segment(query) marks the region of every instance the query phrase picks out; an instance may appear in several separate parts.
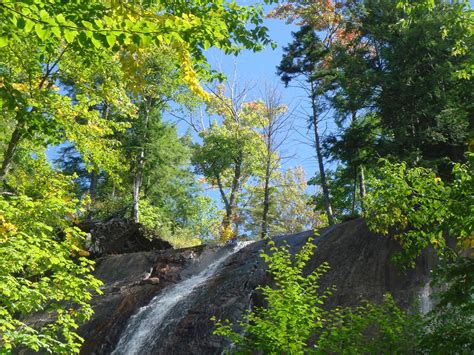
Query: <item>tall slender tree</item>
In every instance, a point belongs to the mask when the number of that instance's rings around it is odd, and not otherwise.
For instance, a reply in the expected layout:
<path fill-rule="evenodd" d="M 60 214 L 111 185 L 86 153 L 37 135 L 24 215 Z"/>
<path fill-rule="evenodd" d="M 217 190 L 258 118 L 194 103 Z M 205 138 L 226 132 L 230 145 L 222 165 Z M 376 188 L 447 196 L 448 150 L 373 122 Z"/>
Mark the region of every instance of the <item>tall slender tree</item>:
<path fill-rule="evenodd" d="M 264 142 L 264 149 L 263 156 L 264 160 L 263 179 L 263 204 L 261 224 L 261 237 L 264 238 L 269 235 L 269 215 L 272 196 L 271 181 L 275 174 L 275 171 L 281 166 L 281 148 L 288 136 L 291 128 L 290 125 L 292 117 L 288 112 L 288 107 L 282 103 L 281 94 L 277 91 L 276 87 L 267 85 L 265 89 L 262 110 L 261 123 Z"/>
<path fill-rule="evenodd" d="M 322 96 L 326 89 L 326 82 L 331 73 L 325 69 L 324 61 L 327 50 L 312 27 L 308 26 L 304 26 L 298 31 L 293 34 L 293 42 L 284 48 L 284 55 L 279 66 L 277 68 L 277 73 L 283 82 L 288 86 L 290 82 L 294 82 L 301 88 L 305 90 L 309 99 L 311 108 L 311 114 L 308 118 L 308 122 L 309 126 L 313 131 L 314 144 L 321 182 L 321 186 L 324 198 L 325 210 L 330 224 L 334 224 L 334 218 L 331 203 L 330 193 L 327 180 L 323 157 L 321 137 L 319 130 L 320 118 L 320 114 L 323 107 Z"/>

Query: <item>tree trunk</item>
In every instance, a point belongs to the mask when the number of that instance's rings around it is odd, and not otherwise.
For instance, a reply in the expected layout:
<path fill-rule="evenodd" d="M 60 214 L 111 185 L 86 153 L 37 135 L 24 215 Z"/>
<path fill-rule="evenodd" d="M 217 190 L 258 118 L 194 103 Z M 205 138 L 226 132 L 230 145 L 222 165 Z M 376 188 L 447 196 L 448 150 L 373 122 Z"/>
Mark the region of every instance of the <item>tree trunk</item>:
<path fill-rule="evenodd" d="M 236 159 L 235 162 L 234 176 L 233 176 L 230 195 L 229 200 L 229 221 L 231 224 L 233 219 L 236 208 L 237 198 L 238 193 L 240 188 L 241 172 L 243 157 L 243 153 L 240 153 Z"/>
<path fill-rule="evenodd" d="M 216 175 L 216 178 L 221 196 L 224 203 L 225 211 L 225 215 L 222 222 L 222 230 L 227 230 L 231 225 L 233 220 L 234 214 L 236 207 L 237 193 L 240 188 L 240 184 L 242 163 L 242 152 L 236 159 L 236 164 L 234 170 L 234 175 L 232 179 L 231 190 L 229 198 L 226 196 L 222 182 L 219 175 Z"/>
<path fill-rule="evenodd" d="M 353 184 L 352 205 L 352 214 L 354 215 L 355 213 L 357 193 L 357 189 L 358 171 L 358 165 L 354 163 L 354 177 Z M 355 110 L 351 110 L 351 123 L 353 124 L 356 122 L 357 118 L 357 111 Z M 358 157 L 358 149 L 356 153 L 357 155 L 357 159 Z M 359 187 L 362 188 L 362 186 Z M 362 206 L 362 201 L 361 204 Z"/>
<path fill-rule="evenodd" d="M 361 207 L 362 211 L 364 211 L 364 199 L 366 195 L 365 178 L 364 166 L 362 165 L 360 165 L 359 170 L 360 170 L 359 177 L 359 187 L 360 191 Z"/>
<path fill-rule="evenodd" d="M 219 191 L 221 195 L 221 197 L 223 201 L 226 213 L 225 217 L 223 218 L 228 221 L 232 213 L 230 205 L 226 195 L 225 194 L 224 188 L 222 184 L 222 182 L 219 175 L 216 175 L 216 179 L 218 184 Z M 223 223 L 224 225 L 224 220 Z"/>
<path fill-rule="evenodd" d="M 353 216 L 355 213 L 356 205 L 357 187 L 357 166 L 354 166 L 354 178 L 353 182 L 352 201 L 352 208 L 351 212 Z"/>
<path fill-rule="evenodd" d="M 146 198 L 148 195 L 150 187 L 150 178 L 149 174 L 146 178 L 146 181 L 144 185 L 143 186 L 143 196 Z"/>
<path fill-rule="evenodd" d="M 17 124 L 11 138 L 4 156 L 1 168 L 0 169 L 0 182 L 4 181 L 9 172 L 13 158 L 18 146 L 20 141 L 23 136 L 25 123 L 20 119 L 22 113 L 20 109 L 16 114 Z M 56 61 L 51 65 L 47 64 L 45 73 L 38 86 L 38 88 L 40 91 L 47 82 L 50 75 L 54 70 L 59 61 L 64 54 L 66 50 L 65 48 L 60 54 Z M 34 107 L 30 112 L 30 114 L 35 111 Z M 50 85 L 54 84 L 51 81 Z"/>
<path fill-rule="evenodd" d="M 134 176 L 133 187 L 133 195 L 132 216 L 133 220 L 135 223 L 139 223 L 139 196 L 141 183 L 142 179 L 141 174 L 138 170 Z"/>
<path fill-rule="evenodd" d="M 8 174 L 11 167 L 11 165 L 14 155 L 23 136 L 24 123 L 18 122 L 13 132 L 6 151 L 4 156 L 0 172 L 0 182 L 4 180 Z"/>
<path fill-rule="evenodd" d="M 140 191 L 142 184 L 143 178 L 143 174 L 145 163 L 145 149 L 144 145 L 147 140 L 147 133 L 149 122 L 149 112 L 148 105 L 145 99 L 144 108 L 144 128 L 140 151 L 138 157 L 138 161 L 134 177 L 133 186 L 133 193 L 132 216 L 134 223 L 139 223 L 139 207 Z"/>
<path fill-rule="evenodd" d="M 263 209 L 261 229 L 261 238 L 263 239 L 268 236 L 268 215 L 270 203 L 270 193 L 269 188 L 271 169 L 271 154 L 270 149 L 267 156 L 265 175 L 264 190 Z"/>
<path fill-rule="evenodd" d="M 90 194 L 91 201 L 93 204 L 96 200 L 97 196 L 98 178 L 98 174 L 96 170 L 95 169 L 90 173 L 90 177 L 89 196 Z"/>
<path fill-rule="evenodd" d="M 324 166 L 323 158 L 322 156 L 320 139 L 318 127 L 317 113 L 317 109 L 314 84 L 312 82 L 311 86 L 312 102 L 312 123 L 314 131 L 315 144 L 316 156 L 318 161 L 318 165 L 321 179 L 321 187 L 322 187 L 326 213 L 328 217 L 328 221 L 330 225 L 334 225 L 334 219 L 332 209 L 327 181 Z"/>

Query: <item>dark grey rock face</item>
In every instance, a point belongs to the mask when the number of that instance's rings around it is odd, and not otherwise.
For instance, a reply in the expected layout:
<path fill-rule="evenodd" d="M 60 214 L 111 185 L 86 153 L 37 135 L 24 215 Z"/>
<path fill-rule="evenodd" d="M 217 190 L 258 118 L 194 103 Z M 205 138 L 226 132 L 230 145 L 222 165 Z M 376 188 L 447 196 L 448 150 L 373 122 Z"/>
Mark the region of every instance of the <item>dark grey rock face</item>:
<path fill-rule="evenodd" d="M 195 258 L 203 252 L 204 247 L 197 247 L 187 249 L 140 252 L 106 256 L 97 260 L 95 275 L 105 284 L 101 287 L 104 295 L 98 295 L 93 299 L 94 317 L 79 329 L 79 333 L 85 340 L 81 352 L 85 354 L 109 354 L 114 348 L 116 343 L 128 320 L 140 307 L 144 306 L 157 294 L 163 289 L 181 280 L 181 273 Z M 152 269 L 151 275 L 145 281 L 148 272 Z M 148 282 L 157 279 L 161 280 L 158 282 Z"/>
<path fill-rule="evenodd" d="M 116 218 L 105 221 L 85 222 L 78 226 L 89 235 L 89 242 L 88 249 L 94 257 L 99 257 L 104 255 L 128 253 L 143 251 L 171 249 L 171 244 L 155 235 L 145 236 L 150 231 L 145 231 L 144 227 L 137 223 L 127 220 L 119 218 Z"/>
<path fill-rule="evenodd" d="M 390 262 L 390 257 L 399 250 L 398 244 L 392 240 L 369 232 L 363 220 L 357 219 L 323 230 L 315 240 L 317 247 L 315 254 L 308 266 L 308 272 L 324 262 L 328 262 L 331 268 L 321 280 L 322 289 L 335 286 L 337 291 L 327 302 L 328 307 L 339 305 L 356 305 L 363 299 L 379 302 L 384 293 L 390 292 L 401 306 L 406 306 L 417 297 L 419 289 L 428 281 L 430 268 L 434 265 L 434 258 L 428 255 L 420 256 L 416 268 L 403 273 Z M 226 259 L 219 272 L 170 310 L 168 319 L 149 341 L 149 354 L 220 354 L 227 345 L 225 340 L 212 335 L 213 324 L 210 318 L 214 316 L 235 321 L 248 309 L 263 302 L 255 290 L 258 285 L 271 283 L 259 254 L 264 244 L 261 240 L 248 246 Z M 96 275 L 104 281 L 104 295 L 96 298 L 95 303 L 96 314 L 90 322 L 81 328 L 81 334 L 86 340 L 82 350 L 83 354 L 108 354 L 114 349 L 129 317 L 166 287 L 199 271 L 200 265 L 206 265 L 205 258 L 212 259 L 217 251 L 203 247 L 180 250 L 152 251 L 105 257 L 99 260 Z M 296 252 L 313 232 L 305 232 L 294 235 L 276 237 L 277 244 L 285 242 Z M 160 278 L 160 283 L 154 284 L 141 282 L 143 275 L 153 266 L 152 277 Z"/>

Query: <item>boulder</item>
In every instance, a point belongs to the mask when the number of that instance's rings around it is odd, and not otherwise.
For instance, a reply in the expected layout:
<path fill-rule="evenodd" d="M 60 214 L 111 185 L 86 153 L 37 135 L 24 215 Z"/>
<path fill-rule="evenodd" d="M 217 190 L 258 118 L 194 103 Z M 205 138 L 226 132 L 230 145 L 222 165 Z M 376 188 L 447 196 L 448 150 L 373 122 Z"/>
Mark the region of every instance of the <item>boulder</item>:
<path fill-rule="evenodd" d="M 127 253 L 143 251 L 171 249 L 171 244 L 154 235 L 142 225 L 126 219 L 118 218 L 114 218 L 106 221 L 95 221 L 84 222 L 79 225 L 82 230 L 89 234 L 87 247 L 89 252 L 95 257 L 106 255 Z"/>

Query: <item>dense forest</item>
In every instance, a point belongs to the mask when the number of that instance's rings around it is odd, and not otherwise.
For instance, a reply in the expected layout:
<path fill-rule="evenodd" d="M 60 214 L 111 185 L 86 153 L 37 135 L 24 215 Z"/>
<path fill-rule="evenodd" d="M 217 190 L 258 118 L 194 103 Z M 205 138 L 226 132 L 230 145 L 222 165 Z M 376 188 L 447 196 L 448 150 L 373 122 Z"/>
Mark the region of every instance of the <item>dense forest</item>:
<path fill-rule="evenodd" d="M 474 247 L 474 16 L 468 1 L 420 0 L 272 1 L 246 6 L 226 1 L 98 1 L 21 0 L 0 1 L 0 352 L 5 354 L 23 348 L 52 353 L 77 353 L 83 341 L 75 329 L 92 316 L 91 297 L 100 293 L 101 282 L 93 276 L 94 259 L 89 250 L 90 237 L 81 227 L 84 223 L 119 218 L 139 224 L 151 239 L 157 235 L 177 248 L 240 240 L 265 239 L 273 252 L 265 255 L 277 287 L 262 289 L 269 306 L 244 319 L 246 337 L 233 332 L 231 325 L 216 319 L 217 334 L 230 338 L 243 353 L 259 350 L 269 353 L 472 353 L 474 349 L 474 265 L 472 251 Z M 400 310 L 388 294 L 383 305 L 368 304 L 360 308 L 325 314 L 320 308 L 325 296 L 318 294 L 317 282 L 326 265 L 306 277 L 300 275 L 313 249 L 308 243 L 294 258 L 273 245 L 270 237 L 324 227 L 362 216 L 371 230 L 395 238 L 404 250 L 392 261 L 407 270 L 426 249 L 434 250 L 440 261 L 432 279 L 439 287 L 436 306 L 427 315 L 413 315 Z M 266 18 L 281 19 L 298 26 L 275 69 L 276 78 L 287 87 L 297 87 L 305 97 L 305 117 L 298 117 L 276 87 L 259 81 L 257 90 L 238 78 L 228 78 L 209 65 L 205 52 L 212 46 L 231 56 L 276 45 L 265 26 Z M 317 174 L 310 176 L 284 152 L 289 138 L 296 134 L 296 120 L 304 121 L 304 135 L 311 140 Z M 51 313 L 53 320 L 40 329 L 28 325 L 28 316 L 40 312 Z M 363 335 L 369 327 L 378 327 L 379 336 L 370 341 Z M 278 315 L 291 308 L 292 317 L 283 321 Z M 328 119 L 335 128 L 327 133 L 324 126 Z"/>

